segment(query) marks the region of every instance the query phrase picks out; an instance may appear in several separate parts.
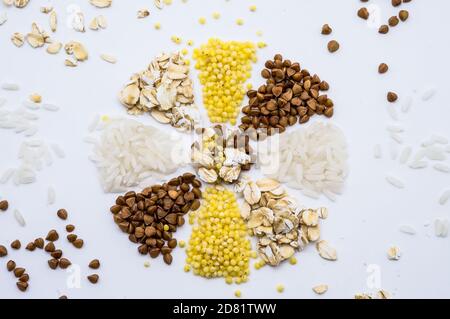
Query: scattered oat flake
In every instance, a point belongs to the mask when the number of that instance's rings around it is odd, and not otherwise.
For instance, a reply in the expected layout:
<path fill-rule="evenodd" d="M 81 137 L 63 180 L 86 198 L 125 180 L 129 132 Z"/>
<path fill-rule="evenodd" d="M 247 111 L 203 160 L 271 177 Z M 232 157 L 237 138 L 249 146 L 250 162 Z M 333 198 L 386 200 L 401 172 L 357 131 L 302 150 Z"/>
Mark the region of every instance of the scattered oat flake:
<path fill-rule="evenodd" d="M 327 260 L 333 261 L 337 260 L 337 254 L 336 250 L 332 247 L 331 247 L 327 241 L 323 240 L 321 240 L 316 244 L 316 248 L 319 253 L 319 255 L 323 258 Z"/>
<path fill-rule="evenodd" d="M 50 44 L 49 44 L 46 49 L 47 53 L 51 54 L 55 54 L 59 53 L 62 47 L 62 43 L 60 42 L 54 42 Z"/>
<path fill-rule="evenodd" d="M 149 16 L 150 14 L 149 10 L 145 9 L 140 9 L 142 10 L 138 10 L 137 17 L 141 19 Z"/>
<path fill-rule="evenodd" d="M 11 36 L 11 40 L 15 46 L 19 47 L 23 46 L 24 42 L 24 37 L 21 33 L 17 32 L 16 32 Z"/>
<path fill-rule="evenodd" d="M 49 21 L 50 29 L 53 31 L 51 32 L 56 32 L 57 28 L 57 16 L 56 11 L 52 10 L 50 13 L 49 17 Z"/>
<path fill-rule="evenodd" d="M 101 54 L 101 56 L 100 57 L 105 61 L 109 63 L 114 64 L 118 61 L 117 60 L 114 56 L 106 54 Z"/>
<path fill-rule="evenodd" d="M 99 29 L 99 27 L 98 18 L 96 17 L 94 18 L 93 18 L 89 24 L 89 29 L 94 30 L 94 31 Z"/>
<path fill-rule="evenodd" d="M 94 6 L 100 8 L 106 8 L 111 6 L 112 2 L 112 0 L 89 0 L 90 3 Z"/>
<path fill-rule="evenodd" d="M 155 6 L 159 9 L 162 9 L 163 7 L 161 0 L 154 0 L 154 2 Z"/>
<path fill-rule="evenodd" d="M 319 285 L 312 288 L 312 289 L 316 294 L 321 295 L 327 292 L 328 290 L 328 285 L 327 285 L 321 284 L 323 285 Z"/>
<path fill-rule="evenodd" d="M 400 249 L 398 247 L 394 246 L 393 246 L 389 248 L 387 253 L 389 261 L 390 260 L 394 260 L 396 261 L 400 259 L 401 255 Z"/>
<path fill-rule="evenodd" d="M 106 29 L 108 24 L 107 25 L 107 21 L 106 18 L 102 15 L 101 15 L 97 17 L 98 24 L 100 28 L 105 29 Z"/>
<path fill-rule="evenodd" d="M 51 12 L 53 9 L 53 7 L 51 6 L 42 6 L 40 9 L 41 13 L 47 14 Z"/>

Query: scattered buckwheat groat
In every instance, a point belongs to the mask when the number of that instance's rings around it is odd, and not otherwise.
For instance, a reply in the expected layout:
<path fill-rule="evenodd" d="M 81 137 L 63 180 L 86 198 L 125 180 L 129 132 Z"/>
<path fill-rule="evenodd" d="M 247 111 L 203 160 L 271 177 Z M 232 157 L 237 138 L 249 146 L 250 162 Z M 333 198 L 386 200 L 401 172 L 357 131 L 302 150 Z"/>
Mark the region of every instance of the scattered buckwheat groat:
<path fill-rule="evenodd" d="M 379 32 L 381 34 L 387 34 L 389 31 L 389 26 L 387 25 L 384 25 L 380 26 L 378 33 Z"/>
<path fill-rule="evenodd" d="M 398 95 L 396 93 L 392 92 L 388 92 L 387 95 L 387 100 L 391 103 L 393 103 L 397 101 L 398 97 Z"/>
<path fill-rule="evenodd" d="M 381 63 L 378 68 L 378 72 L 381 74 L 382 74 L 386 73 L 389 69 L 388 65 L 385 63 Z"/>
<path fill-rule="evenodd" d="M 399 17 L 402 22 L 405 22 L 409 17 L 409 12 L 406 10 L 401 10 L 399 13 Z"/>
<path fill-rule="evenodd" d="M 332 29 L 328 24 L 324 24 L 322 27 L 322 29 L 321 34 L 326 35 L 328 35 L 332 33 Z"/>
<path fill-rule="evenodd" d="M 363 7 L 359 9 L 357 13 L 358 16 L 363 19 L 366 20 L 369 18 L 369 12 L 367 8 L 365 7 Z"/>
<path fill-rule="evenodd" d="M 9 208 L 9 204 L 7 200 L 4 200 L 0 201 L 0 209 L 1 211 L 5 211 Z"/>
<path fill-rule="evenodd" d="M 335 40 L 331 40 L 328 44 L 328 51 L 331 53 L 333 53 L 339 50 L 340 46 L 340 44 Z"/>

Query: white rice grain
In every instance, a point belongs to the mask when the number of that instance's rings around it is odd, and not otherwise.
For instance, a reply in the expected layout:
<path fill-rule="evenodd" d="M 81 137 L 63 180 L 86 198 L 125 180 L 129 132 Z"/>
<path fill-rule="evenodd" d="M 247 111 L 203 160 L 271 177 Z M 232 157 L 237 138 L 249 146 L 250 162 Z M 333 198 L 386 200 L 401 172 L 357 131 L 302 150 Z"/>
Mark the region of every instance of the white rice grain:
<path fill-rule="evenodd" d="M 399 231 L 406 234 L 411 235 L 415 235 L 416 233 L 416 229 L 411 225 L 402 225 L 399 227 Z"/>
<path fill-rule="evenodd" d="M 404 132 L 404 127 L 402 125 L 396 124 L 389 124 L 391 125 L 387 125 L 386 129 L 390 132 L 395 133 L 399 133 Z"/>
<path fill-rule="evenodd" d="M 15 169 L 11 168 L 9 168 L 1 175 L 0 179 L 0 183 L 2 184 L 6 184 L 13 175 L 15 173 Z"/>
<path fill-rule="evenodd" d="M 20 87 L 19 85 L 15 83 L 11 83 L 7 82 L 8 83 L 3 83 L 1 87 L 3 90 L 12 91 L 17 91 L 21 88 Z"/>
<path fill-rule="evenodd" d="M 388 104 L 387 109 L 389 116 L 393 119 L 391 120 L 398 121 L 399 119 L 398 114 L 396 109 L 393 105 L 389 105 Z"/>
<path fill-rule="evenodd" d="M 65 158 L 65 152 L 61 149 L 59 145 L 55 144 L 51 144 L 51 147 L 56 156 L 61 159 Z"/>
<path fill-rule="evenodd" d="M 430 138 L 426 140 L 424 140 L 421 144 L 421 146 L 426 147 L 432 146 L 435 145 L 435 141 L 431 138 Z"/>
<path fill-rule="evenodd" d="M 397 159 L 399 150 L 398 145 L 397 143 L 391 142 L 389 147 L 390 155 L 391 160 L 395 160 Z"/>
<path fill-rule="evenodd" d="M 399 144 L 403 144 L 403 138 L 397 133 L 390 133 L 390 137 L 396 142 Z"/>
<path fill-rule="evenodd" d="M 386 177 L 387 182 L 391 184 L 393 186 L 400 189 L 403 189 L 405 186 L 404 182 L 399 178 L 393 175 L 388 174 Z"/>
<path fill-rule="evenodd" d="M 446 155 L 443 148 L 436 146 L 430 146 L 425 149 L 425 154 L 428 159 L 436 161 L 443 161 L 446 159 Z"/>
<path fill-rule="evenodd" d="M 442 192 L 439 198 L 439 204 L 441 205 L 445 205 L 447 203 L 450 198 L 450 189 L 447 189 L 443 191 Z"/>
<path fill-rule="evenodd" d="M 435 170 L 443 173 L 450 173 L 450 166 L 446 165 L 448 164 L 440 163 L 436 163 L 433 167 Z"/>
<path fill-rule="evenodd" d="M 96 114 L 91 121 L 88 126 L 88 131 L 91 132 L 95 131 L 99 123 L 100 119 L 100 115 L 98 114 Z"/>
<path fill-rule="evenodd" d="M 444 144 L 444 145 L 449 143 L 449 140 L 445 137 L 440 135 L 434 134 L 433 134 L 431 138 L 434 142 L 440 144 Z"/>
<path fill-rule="evenodd" d="M 36 126 L 31 126 L 27 128 L 24 132 L 25 136 L 28 137 L 34 136 L 37 132 L 38 131 L 38 127 Z"/>
<path fill-rule="evenodd" d="M 8 19 L 6 11 L 5 11 L 1 13 L 0 14 L 0 26 L 4 24 Z"/>
<path fill-rule="evenodd" d="M 28 109 L 33 110 L 38 110 L 40 108 L 40 104 L 32 102 L 33 101 L 24 101 L 23 100 L 22 105 Z"/>
<path fill-rule="evenodd" d="M 428 167 L 428 163 L 425 161 L 414 161 L 408 165 L 412 169 L 422 169 Z"/>
<path fill-rule="evenodd" d="M 56 197 L 55 189 L 51 186 L 48 187 L 47 198 L 47 204 L 49 205 L 53 205 L 55 203 Z"/>
<path fill-rule="evenodd" d="M 374 147 L 373 153 L 374 157 L 374 158 L 379 159 L 382 157 L 382 151 L 381 146 L 380 144 L 376 144 Z"/>
<path fill-rule="evenodd" d="M 401 164 L 406 164 L 409 159 L 412 153 L 412 148 L 410 146 L 406 146 L 402 151 L 400 155 L 400 159 L 399 160 Z"/>
<path fill-rule="evenodd" d="M 25 227 L 26 225 L 26 224 L 25 220 L 23 216 L 19 210 L 15 209 L 14 212 L 14 217 L 18 223 L 21 227 Z"/>
<path fill-rule="evenodd" d="M 6 104 L 7 100 L 6 98 L 0 97 L 0 107 L 4 106 Z"/>
<path fill-rule="evenodd" d="M 424 90 L 421 96 L 422 101 L 427 101 L 431 99 L 436 93 L 436 89 L 432 88 L 427 88 L 429 89 Z"/>
<path fill-rule="evenodd" d="M 422 148 L 420 149 L 419 149 L 415 155 L 414 154 L 413 161 L 418 162 L 416 161 L 420 161 L 425 158 L 426 154 L 426 149 Z"/>
<path fill-rule="evenodd" d="M 45 104 L 42 105 L 42 108 L 46 110 L 51 112 L 55 112 L 59 111 L 59 107 L 57 105 L 45 103 Z"/>
<path fill-rule="evenodd" d="M 413 103 L 413 99 L 412 96 L 407 96 L 402 104 L 401 109 L 403 113 L 408 113 Z"/>

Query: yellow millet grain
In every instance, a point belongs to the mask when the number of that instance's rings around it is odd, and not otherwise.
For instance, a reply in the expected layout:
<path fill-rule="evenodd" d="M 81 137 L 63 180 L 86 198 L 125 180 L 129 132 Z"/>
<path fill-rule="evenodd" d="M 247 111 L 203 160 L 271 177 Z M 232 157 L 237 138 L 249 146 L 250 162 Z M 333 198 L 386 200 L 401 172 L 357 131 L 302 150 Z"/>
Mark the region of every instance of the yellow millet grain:
<path fill-rule="evenodd" d="M 252 63 L 257 61 L 255 44 L 251 42 L 244 42 L 232 41 L 226 42 L 219 39 L 212 38 L 205 44 L 194 50 L 193 57 L 196 61 L 195 67 L 200 71 L 199 78 L 203 88 L 203 102 L 208 114 L 210 120 L 214 123 L 224 123 L 229 122 L 234 126 L 244 96 L 246 91 L 244 84 L 251 77 Z"/>
<path fill-rule="evenodd" d="M 234 283 L 238 284 L 247 282 L 249 273 L 249 261 L 251 257 L 251 244 L 247 237 L 247 231 L 246 226 L 241 217 L 237 202 L 234 193 L 228 190 L 210 187 L 205 190 L 203 197 L 203 206 L 194 214 L 195 224 L 186 251 L 187 255 L 186 262 L 186 266 L 190 266 L 194 274 L 208 278 L 216 278 L 220 277 L 225 278 L 226 283 L 230 284 Z"/>
<path fill-rule="evenodd" d="M 282 293 L 283 293 L 285 289 L 284 285 L 280 284 L 279 283 L 276 287 L 277 292 Z"/>

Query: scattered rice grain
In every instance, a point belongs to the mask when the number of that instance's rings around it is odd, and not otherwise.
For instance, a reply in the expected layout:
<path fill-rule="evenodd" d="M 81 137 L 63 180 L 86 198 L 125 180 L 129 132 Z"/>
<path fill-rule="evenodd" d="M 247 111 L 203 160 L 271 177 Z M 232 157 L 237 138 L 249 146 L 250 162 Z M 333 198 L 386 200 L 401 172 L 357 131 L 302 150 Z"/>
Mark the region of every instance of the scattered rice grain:
<path fill-rule="evenodd" d="M 429 88 L 425 90 L 422 94 L 421 98 L 423 101 L 427 101 L 431 99 L 436 93 L 436 90 L 433 88 Z"/>
<path fill-rule="evenodd" d="M 450 189 L 447 189 L 443 191 L 439 198 L 439 204 L 441 205 L 445 205 L 450 198 Z"/>
<path fill-rule="evenodd" d="M 26 224 L 25 220 L 23 216 L 19 210 L 15 209 L 14 212 L 14 217 L 19 224 L 20 226 L 25 227 L 26 225 Z"/>
<path fill-rule="evenodd" d="M 398 177 L 397 177 L 393 175 L 387 175 L 386 178 L 387 182 L 391 184 L 393 186 L 400 189 L 403 189 L 405 186 L 404 182 Z"/>
<path fill-rule="evenodd" d="M 450 166 L 446 165 L 448 164 L 441 163 L 437 163 L 432 167 L 436 170 L 443 173 L 450 173 Z"/>

